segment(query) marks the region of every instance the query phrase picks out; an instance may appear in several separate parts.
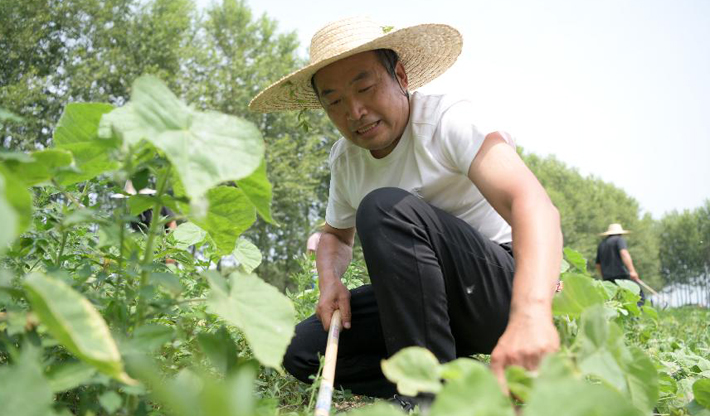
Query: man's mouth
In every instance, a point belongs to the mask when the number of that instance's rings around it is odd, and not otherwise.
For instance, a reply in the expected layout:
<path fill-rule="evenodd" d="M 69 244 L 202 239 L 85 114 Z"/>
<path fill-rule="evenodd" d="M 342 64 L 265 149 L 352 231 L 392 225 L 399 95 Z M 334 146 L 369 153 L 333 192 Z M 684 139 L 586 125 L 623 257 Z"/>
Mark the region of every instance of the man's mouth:
<path fill-rule="evenodd" d="M 378 126 L 380 122 L 380 120 L 379 119 L 378 121 L 368 124 L 356 130 L 356 133 L 361 135 L 366 133 L 372 130 Z"/>

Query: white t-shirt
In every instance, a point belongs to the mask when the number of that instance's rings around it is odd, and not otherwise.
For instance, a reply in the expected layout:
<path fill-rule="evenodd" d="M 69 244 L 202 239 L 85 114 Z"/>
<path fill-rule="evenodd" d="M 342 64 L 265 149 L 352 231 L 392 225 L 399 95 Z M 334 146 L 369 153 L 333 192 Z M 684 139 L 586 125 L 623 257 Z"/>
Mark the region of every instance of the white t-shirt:
<path fill-rule="evenodd" d="M 384 187 L 398 187 L 418 196 L 427 202 L 465 221 L 491 240 L 501 244 L 512 241 L 510 226 L 492 207 L 468 177 L 469 168 L 486 137 L 472 124 L 473 108 L 471 102 L 446 95 L 426 95 L 414 92 L 410 100 L 410 118 L 401 139 L 391 153 L 380 159 L 373 158 L 369 150 L 360 148 L 343 137 L 333 145 L 330 155 L 331 182 L 326 215 L 326 222 L 334 228 L 342 229 L 354 227 L 357 208 L 364 197 L 373 190 Z M 514 141 L 506 135 L 509 145 L 515 147 Z"/>

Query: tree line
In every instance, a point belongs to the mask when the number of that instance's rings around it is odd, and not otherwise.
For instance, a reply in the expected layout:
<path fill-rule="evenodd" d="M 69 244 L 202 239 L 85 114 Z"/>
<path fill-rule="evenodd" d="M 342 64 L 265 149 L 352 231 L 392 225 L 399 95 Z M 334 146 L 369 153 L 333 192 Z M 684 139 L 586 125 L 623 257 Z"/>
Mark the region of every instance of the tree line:
<path fill-rule="evenodd" d="M 24 151 L 51 146 L 53 128 L 67 103 L 95 101 L 121 105 L 128 101 L 130 84 L 144 72 L 156 75 L 193 106 L 201 110 L 211 109 L 249 119 L 259 126 L 267 145 L 266 160 L 268 175 L 274 187 L 273 212 L 275 226 L 259 220 L 246 235 L 263 251 L 264 259 L 258 274 L 279 287 L 288 285 L 288 276 L 299 269 L 298 259 L 304 251 L 306 238 L 324 218 L 329 176 L 327 161 L 328 149 L 339 136 L 321 111 L 259 114 L 249 113 L 247 103 L 259 90 L 304 64 L 295 32 L 280 31 L 277 22 L 267 16 L 254 16 L 245 1 L 226 0 L 199 11 L 191 0 L 3 0 L 0 7 L 0 106 L 26 119 L 23 123 L 6 122 L 0 129 L 3 151 Z M 648 214 L 642 214 L 638 202 L 622 190 L 595 177 L 585 177 L 552 156 L 545 158 L 523 152 L 523 158 L 544 185 L 561 214 L 565 244 L 582 253 L 592 262 L 601 233 L 610 222 L 619 222 L 634 232 L 627 241 L 641 277 L 656 288 L 673 283 L 688 283 L 704 287 L 707 296 L 710 265 L 710 201 L 696 210 L 669 214 L 657 222 Z M 106 180 L 89 183 L 92 195 L 105 195 Z"/>

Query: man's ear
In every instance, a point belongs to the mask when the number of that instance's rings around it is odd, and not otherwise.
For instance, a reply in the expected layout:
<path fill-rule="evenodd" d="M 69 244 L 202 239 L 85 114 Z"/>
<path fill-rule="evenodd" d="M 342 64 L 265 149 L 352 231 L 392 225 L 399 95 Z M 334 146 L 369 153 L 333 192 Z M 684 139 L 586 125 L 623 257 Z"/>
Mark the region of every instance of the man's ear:
<path fill-rule="evenodd" d="M 404 67 L 401 61 L 398 61 L 395 67 L 395 73 L 397 77 L 399 83 L 402 88 L 405 92 L 408 88 L 408 80 L 406 72 Z"/>

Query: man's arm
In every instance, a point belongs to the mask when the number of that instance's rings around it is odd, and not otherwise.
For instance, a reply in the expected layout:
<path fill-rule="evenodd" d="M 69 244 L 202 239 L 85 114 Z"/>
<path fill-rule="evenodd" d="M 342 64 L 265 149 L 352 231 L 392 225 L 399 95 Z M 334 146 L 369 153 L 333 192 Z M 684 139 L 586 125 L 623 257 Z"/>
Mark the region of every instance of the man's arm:
<path fill-rule="evenodd" d="M 488 135 L 469 169 L 469 177 L 497 212 L 511 225 L 513 233 L 513 247 L 516 266 L 509 322 L 491 355 L 491 368 L 505 388 L 504 368 L 510 365 L 517 365 L 530 369 L 536 369 L 545 354 L 559 349 L 559 336 L 553 324 L 551 307 L 555 288 L 559 275 L 562 253 L 562 238 L 559 215 L 544 189 L 511 146 L 506 143 L 500 133 L 495 132 Z"/>
<path fill-rule="evenodd" d="M 320 293 L 319 300 L 316 309 L 316 314 L 322 323 L 325 330 L 329 330 L 331 316 L 335 310 L 340 310 L 343 327 L 347 329 L 351 326 L 350 293 L 340 279 L 346 270 L 352 258 L 352 248 L 354 241 L 355 228 L 337 229 L 326 223 L 322 231 L 316 254 L 316 265 L 319 277 L 318 281 Z"/>
<path fill-rule="evenodd" d="M 599 276 L 603 278 L 602 270 L 601 267 L 600 263 L 596 263 L 596 270 L 599 275 Z"/>
<path fill-rule="evenodd" d="M 634 267 L 632 259 L 630 254 L 627 249 L 621 249 L 620 254 L 622 261 L 629 271 L 631 279 L 638 282 L 640 279 Z"/>

